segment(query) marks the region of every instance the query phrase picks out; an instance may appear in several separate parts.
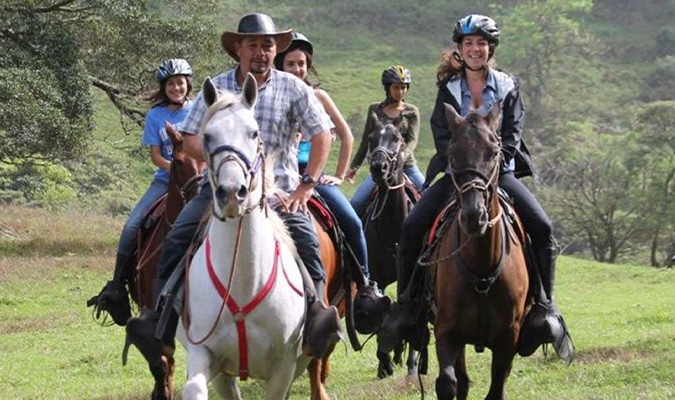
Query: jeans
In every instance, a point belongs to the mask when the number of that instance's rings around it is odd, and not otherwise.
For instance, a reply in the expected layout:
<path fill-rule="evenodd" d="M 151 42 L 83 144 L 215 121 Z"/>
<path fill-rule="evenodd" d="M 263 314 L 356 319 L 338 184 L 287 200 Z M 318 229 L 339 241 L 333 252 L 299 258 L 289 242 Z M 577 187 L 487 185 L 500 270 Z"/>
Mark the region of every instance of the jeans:
<path fill-rule="evenodd" d="M 355 192 L 350 202 L 354 210 L 360 215 L 372 192 L 375 187 L 375 184 L 370 174 L 368 174 Z M 413 184 L 418 190 L 422 190 L 425 178 L 417 165 L 404 167 L 404 174 L 411 180 Z"/>
<path fill-rule="evenodd" d="M 162 245 L 161 255 L 158 264 L 158 279 L 166 282 L 186 252 L 198 228 L 201 218 L 208 207 L 212 198 L 212 189 L 209 183 L 203 185 L 199 193 L 186 204 L 177 218 L 172 229 L 168 233 Z M 326 279 L 320 259 L 318 238 L 310 218 L 302 212 L 290 213 L 279 212 L 287 227 L 292 238 L 296 244 L 299 255 L 313 279 Z"/>
<path fill-rule="evenodd" d="M 369 278 L 368 255 L 365 237 L 361 220 L 354 210 L 349 202 L 337 185 L 319 185 L 314 188 L 324 200 L 335 216 L 339 225 L 345 236 L 346 241 L 353 251 L 357 261 L 362 268 L 365 278 Z"/>
<path fill-rule="evenodd" d="M 130 256 L 136 247 L 137 232 L 145 216 L 155 202 L 167 192 L 168 188 L 168 183 L 154 179 L 148 188 L 145 193 L 137 203 L 127 219 L 124 226 L 119 240 L 117 252 L 126 256 Z"/>

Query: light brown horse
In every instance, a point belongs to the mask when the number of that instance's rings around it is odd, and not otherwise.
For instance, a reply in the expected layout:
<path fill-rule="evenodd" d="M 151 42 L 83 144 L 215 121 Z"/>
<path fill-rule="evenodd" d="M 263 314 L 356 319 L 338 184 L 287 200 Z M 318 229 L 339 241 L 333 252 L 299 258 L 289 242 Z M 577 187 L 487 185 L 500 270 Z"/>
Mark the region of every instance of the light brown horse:
<path fill-rule="evenodd" d="M 370 116 L 374 130 L 368 134 L 368 145 L 370 156 L 370 173 L 375 185 L 374 193 L 364 208 L 364 212 L 361 217 L 368 250 L 368 256 L 371 279 L 378 282 L 383 292 L 390 283 L 396 282 L 396 250 L 400 237 L 401 227 L 411 208 L 421 195 L 411 182 L 406 179 L 404 171 L 405 153 L 406 144 L 396 125 L 398 122 L 384 124 L 373 114 Z M 377 356 L 379 360 L 377 374 L 378 378 L 384 378 L 394 374 L 389 354 L 378 349 Z M 407 361 L 408 375 L 416 375 L 415 352 L 410 348 Z M 394 349 L 394 363 L 401 366 L 404 344 L 401 340 Z"/>
<path fill-rule="evenodd" d="M 351 309 L 353 297 L 355 292 L 352 284 L 345 269 L 350 267 L 345 263 L 349 262 L 348 257 L 343 257 L 343 252 L 338 248 L 341 234 L 338 227 L 337 222 L 324 205 L 314 197 L 309 204 L 315 229 L 319 239 L 321 259 L 326 277 L 326 287 L 324 303 L 337 306 L 341 318 L 346 318 L 348 331 L 352 347 L 356 350 L 362 349 L 353 328 Z M 322 359 L 312 359 L 307 369 L 310 381 L 311 393 L 310 400 L 331 400 L 324 387 L 330 372 L 330 357 L 336 346 L 332 345 Z M 346 282 L 352 287 L 350 291 L 345 290 Z M 352 296 L 346 296 L 350 292 Z"/>
<path fill-rule="evenodd" d="M 528 276 L 523 246 L 520 239 L 522 228 L 515 214 L 498 195 L 498 181 L 501 156 L 500 139 L 497 132 L 500 120 L 500 108 L 498 103 L 486 118 L 472 112 L 465 118 L 458 115 L 452 106 L 446 105 L 446 117 L 452 136 L 449 146 L 448 156 L 453 172 L 453 181 L 456 191 L 457 215 L 445 231 L 430 257 L 433 304 L 433 321 L 439 372 L 436 382 L 437 399 L 467 399 L 469 380 L 465 363 L 465 346 L 472 343 L 480 353 L 485 346 L 492 351 L 491 383 L 486 400 L 505 400 L 505 383 L 510 373 L 521 326 L 527 306 Z"/>

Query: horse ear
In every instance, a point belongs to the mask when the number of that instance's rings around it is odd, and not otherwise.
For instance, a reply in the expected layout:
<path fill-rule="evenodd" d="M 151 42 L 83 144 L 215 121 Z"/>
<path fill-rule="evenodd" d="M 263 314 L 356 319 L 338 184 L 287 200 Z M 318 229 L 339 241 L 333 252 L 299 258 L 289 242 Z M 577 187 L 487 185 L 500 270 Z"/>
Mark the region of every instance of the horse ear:
<path fill-rule="evenodd" d="M 446 103 L 445 104 L 445 115 L 448 126 L 450 132 L 456 132 L 458 127 L 464 119 L 464 118 L 460 116 L 457 112 L 454 107 Z"/>
<path fill-rule="evenodd" d="M 248 105 L 249 108 L 253 108 L 256 102 L 258 93 L 257 83 L 254 77 L 251 73 L 248 73 L 243 87 L 243 93 L 244 103 Z"/>
<path fill-rule="evenodd" d="M 218 92 L 210 77 L 207 77 L 203 84 L 202 91 L 202 95 L 204 100 L 207 106 L 210 106 L 216 102 L 218 98 Z"/>
<path fill-rule="evenodd" d="M 375 129 L 376 131 L 380 131 L 382 128 L 382 123 L 374 112 L 371 112 L 369 117 L 372 123 L 372 125 Z"/>
<path fill-rule="evenodd" d="M 500 123 L 500 119 L 502 111 L 502 102 L 496 102 L 492 107 L 488 115 L 487 116 L 487 120 L 488 124 L 493 132 L 496 132 L 498 128 Z"/>

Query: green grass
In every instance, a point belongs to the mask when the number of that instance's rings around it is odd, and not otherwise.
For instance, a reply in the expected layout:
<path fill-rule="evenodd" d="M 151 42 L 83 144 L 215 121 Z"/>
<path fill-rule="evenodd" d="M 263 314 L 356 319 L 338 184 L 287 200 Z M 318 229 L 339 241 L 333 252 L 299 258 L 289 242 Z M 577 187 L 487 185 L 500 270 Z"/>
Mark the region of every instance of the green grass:
<path fill-rule="evenodd" d="M 98 326 L 85 306 L 86 299 L 98 292 L 109 276 L 113 263 L 115 240 L 121 226 L 121 220 L 93 215 L 51 214 L 44 211 L 7 207 L 0 217 L 0 331 L 0 394 L 8 399 L 146 399 L 153 384 L 140 353 L 132 349 L 127 367 L 121 365 L 123 328 Z M 569 366 L 545 357 L 539 352 L 528 358 L 517 358 L 506 389 L 513 399 L 562 399 L 615 400 L 634 399 L 665 400 L 675 397 L 675 384 L 672 379 L 675 368 L 675 300 L 672 290 L 675 280 L 675 270 L 621 265 L 608 265 L 561 256 L 558 269 L 557 298 L 576 343 L 577 359 Z M 404 377 L 404 370 L 398 370 L 394 378 L 383 380 L 376 379 L 375 342 L 371 341 L 361 353 L 339 347 L 332 357 L 332 369 L 327 388 L 333 399 L 417 399 L 421 396 L 415 385 L 416 379 Z M 469 373 L 473 381 L 470 399 L 480 399 L 487 393 L 490 353 L 477 354 L 469 347 L 468 356 Z M 437 367 L 432 347 L 429 375 L 423 379 L 427 397 L 434 399 L 433 386 Z M 293 386 L 292 399 L 309 398 L 308 378 L 302 376 Z M 242 385 L 245 399 L 262 398 L 261 382 L 248 381 Z M 179 348 L 176 381 L 179 393 L 185 377 L 185 352 Z"/>

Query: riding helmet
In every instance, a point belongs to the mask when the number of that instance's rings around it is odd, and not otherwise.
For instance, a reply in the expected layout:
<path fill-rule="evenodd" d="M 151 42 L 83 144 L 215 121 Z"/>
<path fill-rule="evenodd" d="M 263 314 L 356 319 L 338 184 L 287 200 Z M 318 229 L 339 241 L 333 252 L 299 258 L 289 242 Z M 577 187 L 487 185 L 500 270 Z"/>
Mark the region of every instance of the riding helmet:
<path fill-rule="evenodd" d="M 192 76 L 193 72 L 190 66 L 186 60 L 182 59 L 170 59 L 163 62 L 158 68 L 156 72 L 156 77 L 159 83 L 161 83 L 173 76 L 178 75 Z"/>
<path fill-rule="evenodd" d="M 313 45 L 305 35 L 301 33 L 293 31 L 292 34 L 292 40 L 290 45 L 288 51 L 300 48 L 308 53 L 308 54 L 313 55 Z"/>
<path fill-rule="evenodd" d="M 456 24 L 453 31 L 453 42 L 460 44 L 464 36 L 479 34 L 492 45 L 496 47 L 499 43 L 500 30 L 496 22 L 491 18 L 483 15 L 475 14 L 470 14 L 459 20 Z"/>
<path fill-rule="evenodd" d="M 383 71 L 381 81 L 383 86 L 388 86 L 394 83 L 401 83 L 408 84 L 412 83 L 412 76 L 410 71 L 404 67 L 399 65 L 391 66 L 387 68 Z"/>

